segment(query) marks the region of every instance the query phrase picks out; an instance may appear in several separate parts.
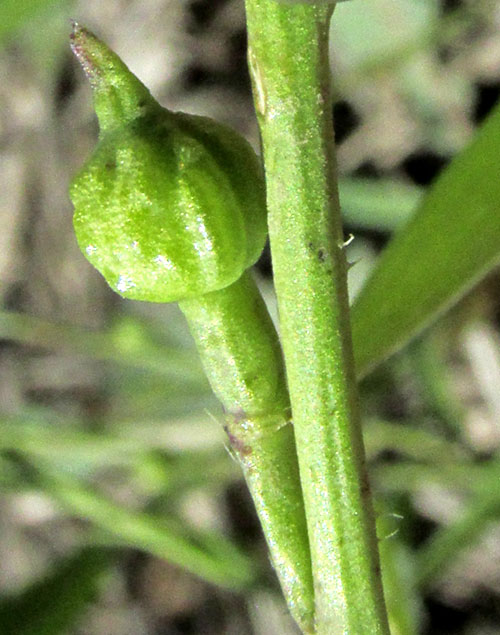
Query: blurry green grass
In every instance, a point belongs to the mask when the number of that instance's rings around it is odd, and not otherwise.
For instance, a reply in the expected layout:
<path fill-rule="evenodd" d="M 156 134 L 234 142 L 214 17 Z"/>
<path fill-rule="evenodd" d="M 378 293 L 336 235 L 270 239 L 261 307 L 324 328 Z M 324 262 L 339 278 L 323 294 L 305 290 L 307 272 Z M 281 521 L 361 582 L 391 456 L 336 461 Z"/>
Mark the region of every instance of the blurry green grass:
<path fill-rule="evenodd" d="M 73 4 L 70 0 L 2 0 L 0 7 L 0 45 L 8 41 L 9 37 L 13 37 L 15 32 L 23 27 L 30 21 L 36 18 L 47 16 L 56 11 L 56 12 Z"/>
<path fill-rule="evenodd" d="M 177 504 L 192 490 L 204 486 L 216 500 L 239 475 L 237 465 L 226 454 L 218 422 L 221 412 L 209 389 L 196 353 L 187 340 L 169 335 L 179 329 L 179 316 L 170 318 L 168 326 L 157 319 L 138 318 L 126 312 L 101 331 L 93 331 L 4 310 L 0 314 L 0 337 L 30 354 L 57 352 L 102 364 L 109 410 L 95 422 L 28 404 L 16 414 L 0 416 L 0 483 L 6 496 L 34 490 L 52 499 L 68 517 L 85 519 L 79 548 L 56 564 L 45 578 L 0 602 L 0 632 L 45 635 L 67 632 L 99 594 L 102 581 L 127 548 L 137 548 L 176 563 L 212 582 L 238 589 L 251 587 L 266 565 L 253 559 L 222 532 L 206 532 L 185 524 Z M 365 438 L 380 519 L 396 529 L 382 529 L 381 542 L 384 576 L 394 635 L 416 635 L 425 619 L 421 601 L 428 589 L 439 582 L 468 548 L 475 546 L 492 522 L 500 519 L 500 498 L 496 492 L 500 471 L 497 453 L 485 458 L 476 455 L 464 434 L 463 407 L 451 389 L 444 352 L 466 319 L 459 311 L 455 318 L 441 323 L 363 383 L 364 407 L 367 411 Z M 425 71 L 405 74 L 404 64 L 413 53 L 448 38 L 460 21 L 441 22 L 434 1 L 400 1 L 403 18 L 396 39 L 390 21 L 373 18 L 373 12 L 395 5 L 387 0 L 378 0 L 369 5 L 359 0 L 338 6 L 336 30 L 342 31 L 344 54 L 348 59 L 339 86 L 363 82 L 366 77 L 386 74 L 414 97 L 423 123 L 440 119 Z M 346 223 L 356 229 L 399 234 L 422 202 L 422 191 L 399 178 L 390 176 L 377 180 L 342 178 L 340 192 Z M 65 41 L 64 26 L 75 4 L 61 0 L 4 0 L 0 5 L 0 47 L 21 34 L 26 45 L 45 55 L 36 59 L 50 73 Z M 410 538 L 412 522 L 417 522 L 412 507 L 415 494 L 436 484 L 462 493 L 465 503 L 459 518 L 449 526 L 440 526 L 427 542 L 415 549 Z M 383 416 L 386 393 L 400 380 L 402 365 L 423 388 L 418 409 L 402 420 L 389 420 Z M 117 502 L 101 485 L 117 469 L 138 495 L 140 503 L 134 510 Z M 457 79 L 458 99 L 468 100 L 468 86 Z M 364 328 L 367 344 L 374 340 L 376 327 Z M 407 252 L 398 261 L 402 273 L 411 259 Z M 438 133 L 434 144 L 440 149 L 446 144 Z M 387 285 L 379 290 L 380 296 L 391 297 Z M 368 315 L 377 317 L 375 302 Z M 46 45 L 56 31 L 59 39 Z"/>

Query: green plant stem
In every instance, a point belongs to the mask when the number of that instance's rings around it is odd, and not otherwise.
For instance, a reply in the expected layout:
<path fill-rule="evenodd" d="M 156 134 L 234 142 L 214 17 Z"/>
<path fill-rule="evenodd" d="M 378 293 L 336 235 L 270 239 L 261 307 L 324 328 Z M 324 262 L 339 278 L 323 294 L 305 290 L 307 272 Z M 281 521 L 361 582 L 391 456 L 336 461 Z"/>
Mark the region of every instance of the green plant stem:
<path fill-rule="evenodd" d="M 381 585 L 374 520 L 365 466 L 349 321 L 345 258 L 336 177 L 328 55 L 328 27 L 334 4 L 309 5 L 278 3 L 274 0 L 246 0 L 249 41 L 249 61 L 262 140 L 266 173 L 270 233 L 275 281 L 281 320 L 281 329 L 310 540 L 315 590 L 317 634 L 348 633 L 353 635 L 389 633 Z"/>
<path fill-rule="evenodd" d="M 305 516 L 293 430 L 290 421 L 290 409 L 284 374 L 281 350 L 276 332 L 254 281 L 247 272 L 240 280 L 225 289 L 181 302 L 180 307 L 187 319 L 201 356 L 209 380 L 226 413 L 226 430 L 234 453 L 240 462 L 262 524 L 276 570 L 292 615 L 305 633 L 313 632 L 314 604 L 311 564 Z"/>

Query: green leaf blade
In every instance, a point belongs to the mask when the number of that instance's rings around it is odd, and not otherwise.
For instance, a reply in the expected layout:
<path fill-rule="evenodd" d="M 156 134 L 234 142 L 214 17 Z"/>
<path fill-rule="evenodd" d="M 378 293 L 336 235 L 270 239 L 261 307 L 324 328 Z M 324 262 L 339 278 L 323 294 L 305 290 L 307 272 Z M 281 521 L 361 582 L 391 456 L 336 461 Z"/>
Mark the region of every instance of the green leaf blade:
<path fill-rule="evenodd" d="M 454 303 L 500 261 L 500 168 L 498 161 L 500 150 L 500 107 L 497 107 L 483 125 L 470 145 L 460 153 L 438 179 L 405 229 L 399 232 L 382 255 L 371 277 L 360 293 L 352 309 L 352 320 L 354 347 L 358 375 L 363 376 L 372 368 L 400 348 Z"/>
<path fill-rule="evenodd" d="M 206 534 L 191 532 L 183 532 L 174 521 L 160 520 L 154 516 L 140 511 L 133 511 L 116 503 L 93 488 L 73 478 L 67 473 L 61 475 L 46 464 L 39 462 L 39 467 L 43 466 L 43 472 L 38 471 L 38 484 L 69 512 L 86 520 L 113 538 L 117 545 L 128 546 L 140 549 L 182 567 L 206 581 L 234 590 L 244 589 L 253 583 L 255 578 L 255 568 L 253 562 L 231 542 L 219 535 L 216 554 L 213 548 L 213 539 L 211 551 L 206 548 Z M 188 537 L 188 533 L 192 534 L 193 538 Z"/>

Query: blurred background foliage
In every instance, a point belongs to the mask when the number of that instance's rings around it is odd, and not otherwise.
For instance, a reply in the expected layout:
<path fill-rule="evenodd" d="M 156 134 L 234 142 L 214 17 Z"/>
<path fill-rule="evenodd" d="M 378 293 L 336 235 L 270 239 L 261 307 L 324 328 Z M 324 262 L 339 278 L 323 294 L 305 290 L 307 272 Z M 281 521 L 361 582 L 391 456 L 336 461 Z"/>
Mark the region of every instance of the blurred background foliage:
<path fill-rule="evenodd" d="M 259 528 L 237 466 L 224 446 L 220 408 L 211 394 L 184 323 L 176 307 L 131 303 L 116 297 L 80 255 L 72 232 L 67 183 L 94 145 L 97 129 L 88 88 L 68 49 L 69 18 L 79 19 L 110 44 L 163 104 L 173 109 L 208 115 L 232 124 L 258 146 L 245 58 L 244 8 L 241 0 L 2 0 L 0 7 L 0 453 L 0 632 L 6 635 L 71 635 L 290 634 L 295 632 L 281 600 Z M 500 275 L 494 271 L 431 328 L 361 382 L 367 453 L 376 504 L 385 583 L 394 634 L 492 635 L 500 632 Z M 334 110 L 346 231 L 356 237 L 349 247 L 351 295 L 356 295 L 390 236 L 404 226 L 430 182 L 464 145 L 496 102 L 500 91 L 500 6 L 497 0 L 356 0 L 338 5 L 334 19 L 331 50 L 336 96 Z M 268 253 L 264 254 L 257 271 L 270 309 L 276 314 Z"/>

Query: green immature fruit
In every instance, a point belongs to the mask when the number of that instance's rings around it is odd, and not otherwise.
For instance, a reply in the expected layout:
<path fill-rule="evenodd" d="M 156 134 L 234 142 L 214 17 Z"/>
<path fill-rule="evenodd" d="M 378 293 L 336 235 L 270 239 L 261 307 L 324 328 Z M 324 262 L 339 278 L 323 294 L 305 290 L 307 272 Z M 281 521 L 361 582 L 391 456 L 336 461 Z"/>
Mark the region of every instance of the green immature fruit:
<path fill-rule="evenodd" d="M 72 49 L 81 63 L 93 89 L 94 103 L 100 126 L 99 142 L 92 156 L 72 183 L 70 194 L 75 208 L 74 225 L 78 243 L 90 262 L 99 270 L 113 289 L 123 296 L 132 299 L 159 302 L 179 301 L 224 288 L 236 281 L 258 258 L 264 246 L 267 232 L 264 180 L 260 164 L 251 146 L 232 129 L 206 118 L 171 112 L 161 107 L 145 87 L 110 49 L 87 30 L 75 24 L 72 36 Z"/>
<path fill-rule="evenodd" d="M 78 241 L 89 259 L 121 295 L 138 300 L 178 301 L 191 329 L 208 378 L 226 413 L 226 428 L 230 444 L 241 465 L 263 527 L 276 571 L 292 614 L 304 633 L 314 633 L 314 594 L 306 519 L 282 356 L 278 337 L 254 279 L 244 271 L 256 261 L 264 245 L 266 235 L 265 188 L 260 165 L 250 146 L 232 130 L 209 120 L 170 112 L 160 107 L 141 83 L 108 48 L 87 31 L 75 25 L 71 44 L 91 83 L 101 130 L 98 148 L 72 185 L 71 194 L 75 207 L 75 225 Z"/>

